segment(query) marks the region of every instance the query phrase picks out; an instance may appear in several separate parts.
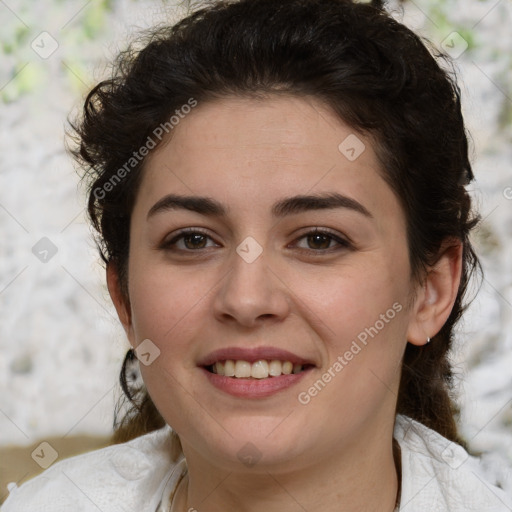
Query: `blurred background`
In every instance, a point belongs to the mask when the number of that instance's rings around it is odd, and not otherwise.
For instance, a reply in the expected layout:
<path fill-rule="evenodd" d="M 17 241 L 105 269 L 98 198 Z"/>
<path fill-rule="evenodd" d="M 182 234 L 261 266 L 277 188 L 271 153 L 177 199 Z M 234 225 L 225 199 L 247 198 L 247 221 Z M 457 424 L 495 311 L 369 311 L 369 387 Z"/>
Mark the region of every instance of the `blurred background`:
<path fill-rule="evenodd" d="M 23 483 L 56 459 L 107 444 L 112 428 L 114 407 L 121 393 L 117 380 L 122 360 L 129 346 L 119 325 L 104 283 L 104 275 L 85 216 L 85 194 L 64 144 L 67 119 L 81 109 L 85 92 L 108 74 L 108 63 L 137 32 L 160 22 L 175 22 L 186 14 L 187 3 L 175 1 L 101 0 L 0 0 L 0 269 L 0 504 L 7 494 L 6 482 Z M 504 481 L 512 481 L 512 259 L 512 2 L 508 0 L 394 0 L 388 4 L 394 16 L 452 56 L 457 67 L 468 129 L 472 137 L 472 152 L 476 181 L 471 188 L 483 220 L 473 239 L 486 273 L 477 296 L 460 327 L 453 360 L 457 373 L 457 397 L 461 410 L 461 431 L 473 452 L 482 453 L 485 464 Z"/>

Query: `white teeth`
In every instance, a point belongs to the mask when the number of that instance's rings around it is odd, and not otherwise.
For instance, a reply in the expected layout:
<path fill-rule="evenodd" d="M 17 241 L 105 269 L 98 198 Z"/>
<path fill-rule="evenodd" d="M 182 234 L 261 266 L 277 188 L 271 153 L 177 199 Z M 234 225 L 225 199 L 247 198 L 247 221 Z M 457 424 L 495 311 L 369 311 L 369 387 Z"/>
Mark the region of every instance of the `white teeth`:
<path fill-rule="evenodd" d="M 272 376 L 277 376 L 281 375 L 282 371 L 282 365 L 281 361 L 277 360 L 271 360 L 269 366 L 269 375 Z"/>
<path fill-rule="evenodd" d="M 246 378 L 251 377 L 251 365 L 248 361 L 239 360 L 235 362 L 235 377 L 240 378 Z"/>
<path fill-rule="evenodd" d="M 287 361 L 285 361 L 282 365 L 282 373 L 285 374 L 291 374 L 293 369 L 293 365 L 291 362 Z"/>
<path fill-rule="evenodd" d="M 214 364 L 215 372 L 216 373 L 223 376 L 225 373 L 224 365 L 221 364 L 223 363 L 218 362 Z"/>
<path fill-rule="evenodd" d="M 233 361 L 231 360 L 227 360 L 224 364 L 224 375 L 230 377 L 234 377 L 235 375 L 235 365 Z M 216 364 L 222 365 L 222 363 L 220 362 Z"/>
<path fill-rule="evenodd" d="M 241 378 L 247 378 L 262 379 L 270 377 L 277 377 L 283 374 L 286 375 L 299 373 L 303 370 L 303 366 L 299 364 L 294 364 L 289 361 L 269 360 L 259 360 L 253 363 L 243 360 L 228 360 L 224 361 L 219 361 L 212 365 L 212 372 L 222 376 Z"/>
<path fill-rule="evenodd" d="M 251 377 L 254 378 L 258 379 L 267 378 L 269 375 L 269 365 L 267 361 L 265 360 L 261 360 L 252 364 L 251 369 Z"/>

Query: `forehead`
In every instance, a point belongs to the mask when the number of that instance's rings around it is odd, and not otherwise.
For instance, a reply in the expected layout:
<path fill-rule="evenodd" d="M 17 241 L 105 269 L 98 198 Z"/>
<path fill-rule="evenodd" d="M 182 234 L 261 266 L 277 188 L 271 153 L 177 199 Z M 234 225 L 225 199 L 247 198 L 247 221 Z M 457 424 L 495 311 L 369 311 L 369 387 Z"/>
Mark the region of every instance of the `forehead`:
<path fill-rule="evenodd" d="M 396 202 L 393 193 L 381 176 L 381 167 L 371 142 L 344 123 L 327 107 L 316 99 L 290 96 L 276 96 L 265 99 L 226 98 L 198 105 L 175 126 L 169 139 L 150 154 L 147 160 L 137 203 L 156 202 L 164 193 L 175 192 L 191 195 L 214 195 L 224 202 L 242 210 L 253 208 L 256 204 L 273 203 L 275 199 L 288 195 L 337 191 L 365 202 L 369 210 L 389 207 L 389 202 Z"/>
<path fill-rule="evenodd" d="M 303 165 L 311 163 L 321 153 L 324 159 L 330 158 L 334 163 L 340 155 L 339 144 L 350 134 L 357 136 L 352 129 L 335 116 L 333 112 L 318 100 L 310 97 L 272 96 L 266 99 L 234 98 L 230 97 L 199 105 L 176 126 L 171 133 L 170 144 L 173 148 L 173 161 L 201 160 L 205 149 L 211 153 L 243 160 L 283 158 L 282 165 Z M 153 155 L 151 160 L 158 159 L 159 153 L 165 150 L 166 145 L 162 145 Z M 372 157 L 371 150 L 365 161 L 369 162 L 368 156 Z"/>

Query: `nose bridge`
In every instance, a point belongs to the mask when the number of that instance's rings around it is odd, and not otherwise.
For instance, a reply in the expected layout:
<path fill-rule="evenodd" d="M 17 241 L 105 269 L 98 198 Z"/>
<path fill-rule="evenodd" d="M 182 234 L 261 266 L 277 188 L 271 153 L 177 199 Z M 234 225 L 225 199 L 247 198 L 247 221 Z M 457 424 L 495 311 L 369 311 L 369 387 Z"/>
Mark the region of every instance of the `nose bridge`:
<path fill-rule="evenodd" d="M 215 314 L 220 318 L 226 319 L 228 317 L 235 319 L 240 323 L 246 325 L 252 325 L 261 317 L 281 317 L 285 315 L 288 307 L 285 292 L 269 266 L 269 253 L 254 239 L 248 236 L 236 249 L 230 262 L 231 267 L 215 299 Z"/>

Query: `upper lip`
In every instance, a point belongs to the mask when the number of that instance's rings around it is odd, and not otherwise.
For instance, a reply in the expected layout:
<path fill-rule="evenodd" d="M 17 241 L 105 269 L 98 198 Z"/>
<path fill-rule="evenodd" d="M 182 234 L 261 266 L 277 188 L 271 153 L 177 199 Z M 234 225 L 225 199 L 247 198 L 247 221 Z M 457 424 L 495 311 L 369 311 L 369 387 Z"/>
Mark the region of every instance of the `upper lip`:
<path fill-rule="evenodd" d="M 305 364 L 316 365 L 313 361 L 299 356 L 289 351 L 269 346 L 264 346 L 253 348 L 231 347 L 216 350 L 208 354 L 198 362 L 198 366 L 209 366 L 219 361 L 232 360 L 242 360 L 252 363 L 261 360 L 272 360 L 289 361 L 294 364 L 307 365 Z"/>

